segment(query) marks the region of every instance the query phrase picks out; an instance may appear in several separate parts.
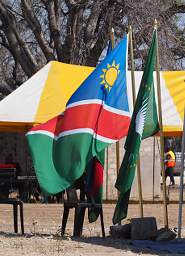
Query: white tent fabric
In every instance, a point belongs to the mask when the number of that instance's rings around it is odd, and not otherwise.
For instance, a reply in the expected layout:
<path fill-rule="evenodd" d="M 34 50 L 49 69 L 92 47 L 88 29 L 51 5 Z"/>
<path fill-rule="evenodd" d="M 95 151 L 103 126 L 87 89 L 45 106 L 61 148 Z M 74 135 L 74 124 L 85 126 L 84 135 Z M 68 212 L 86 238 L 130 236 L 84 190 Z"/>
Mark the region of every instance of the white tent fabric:
<path fill-rule="evenodd" d="M 33 125 L 39 123 L 43 123 L 62 112 L 65 110 L 65 106 L 68 99 L 93 70 L 95 68 L 76 65 L 71 65 L 54 61 L 49 63 L 16 90 L 9 95 L 0 102 L 0 131 L 9 131 L 16 130 L 24 131 Z M 162 100 L 163 129 L 166 135 L 178 135 L 182 132 L 184 107 L 185 101 L 185 71 L 164 71 L 160 73 Z M 127 79 L 127 84 L 130 108 L 132 113 L 133 106 L 132 101 L 132 95 L 131 72 L 128 70 Z M 141 71 L 135 72 L 136 92 L 138 91 L 142 75 Z M 154 80 L 156 76 L 154 71 Z M 157 88 L 155 80 L 155 89 Z"/>
<path fill-rule="evenodd" d="M 32 77 L 32 78 L 28 80 L 19 87 L 19 88 L 14 91 L 0 102 L 0 121 L 17 122 L 22 122 L 31 123 L 33 122 L 33 118 L 36 114 L 41 95 L 43 91 L 43 88 L 46 82 L 51 65 L 51 63 L 49 63 Z"/>

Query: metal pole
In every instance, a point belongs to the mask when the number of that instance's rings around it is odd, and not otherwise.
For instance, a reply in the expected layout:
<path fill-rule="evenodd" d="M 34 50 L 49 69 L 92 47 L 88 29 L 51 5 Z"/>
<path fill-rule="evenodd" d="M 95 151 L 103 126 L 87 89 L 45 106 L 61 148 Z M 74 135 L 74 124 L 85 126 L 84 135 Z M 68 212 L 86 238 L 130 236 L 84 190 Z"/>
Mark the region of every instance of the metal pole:
<path fill-rule="evenodd" d="M 159 56 L 158 43 L 157 24 L 157 20 L 155 20 L 156 38 L 156 45 L 157 43 L 156 51 L 156 69 L 157 87 L 158 100 L 159 118 L 159 123 L 160 129 L 159 133 L 160 135 L 161 159 L 161 166 L 163 185 L 163 193 L 164 211 L 164 224 L 165 228 L 168 228 L 168 215 L 167 206 L 166 187 L 165 173 L 164 160 L 164 138 L 163 127 L 162 116 L 162 112 L 161 93 L 160 79 L 159 64 Z"/>
<path fill-rule="evenodd" d="M 181 238 L 182 221 L 182 214 L 183 198 L 183 189 L 184 173 L 184 162 L 185 146 L 185 108 L 184 111 L 184 116 L 183 133 L 182 139 L 181 156 L 181 170 L 180 181 L 180 185 L 179 202 L 179 206 L 178 223 L 178 238 Z"/>
<path fill-rule="evenodd" d="M 134 65 L 133 48 L 132 32 L 132 28 L 133 27 L 129 26 L 129 43 L 130 49 L 131 67 L 131 75 L 132 85 L 133 103 L 133 107 L 134 107 L 136 100 L 135 82 L 135 77 L 134 72 L 135 70 Z M 142 190 L 141 175 L 140 160 L 140 156 L 138 156 L 137 167 L 137 175 L 138 189 L 139 199 L 140 213 L 140 217 L 143 218 L 143 205 Z"/>

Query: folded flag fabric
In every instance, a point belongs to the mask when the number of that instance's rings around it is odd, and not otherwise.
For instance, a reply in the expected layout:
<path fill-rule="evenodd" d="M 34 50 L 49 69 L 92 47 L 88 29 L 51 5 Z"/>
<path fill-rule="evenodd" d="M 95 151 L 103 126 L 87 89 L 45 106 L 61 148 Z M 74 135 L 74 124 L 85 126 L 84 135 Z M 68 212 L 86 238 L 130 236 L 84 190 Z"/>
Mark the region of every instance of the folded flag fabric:
<path fill-rule="evenodd" d="M 90 161 L 87 166 L 86 173 L 85 191 L 87 196 L 87 201 L 93 204 L 102 204 L 103 183 L 103 174 L 104 168 L 105 154 L 104 150 L 100 152 L 99 152 L 98 156 L 97 156 L 90 160 Z M 90 223 L 96 221 L 97 217 L 98 218 L 100 210 L 99 208 L 89 208 L 88 211 L 88 215 L 89 221 Z"/>
<path fill-rule="evenodd" d="M 46 123 L 32 128 L 27 134 L 28 142 L 31 150 L 34 166 L 39 183 L 43 191 L 47 194 L 54 194 L 64 190 L 73 184 L 75 180 L 81 177 L 86 168 L 89 161 L 110 144 L 115 142 L 123 137 L 127 134 L 130 121 L 130 116 L 127 93 L 126 82 L 127 46 L 127 35 L 117 46 L 97 67 L 76 91 L 68 101 L 64 115 L 56 117 Z"/>
<path fill-rule="evenodd" d="M 125 144 L 125 153 L 120 169 L 118 177 L 116 183 L 116 187 L 120 192 L 117 204 L 114 212 L 113 221 L 114 224 L 118 223 L 127 216 L 127 212 L 129 199 L 131 188 L 135 174 L 135 170 L 138 158 L 141 140 L 153 135 L 159 131 L 159 126 L 158 121 L 154 87 L 153 78 L 153 72 L 155 63 L 156 55 L 156 29 L 154 32 L 153 38 L 150 49 L 148 55 L 145 67 L 138 94 L 131 121 L 127 138 Z"/>

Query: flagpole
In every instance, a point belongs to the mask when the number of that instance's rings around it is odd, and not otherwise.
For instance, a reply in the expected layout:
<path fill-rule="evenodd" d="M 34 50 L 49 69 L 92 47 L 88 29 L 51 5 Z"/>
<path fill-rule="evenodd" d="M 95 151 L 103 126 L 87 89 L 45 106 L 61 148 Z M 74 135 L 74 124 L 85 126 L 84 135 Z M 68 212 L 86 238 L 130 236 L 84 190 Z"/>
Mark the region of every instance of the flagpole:
<path fill-rule="evenodd" d="M 152 169 L 153 171 L 152 184 L 153 188 L 152 186 L 152 191 L 153 203 L 154 201 L 154 195 L 155 189 L 154 191 L 155 179 L 155 135 L 153 138 L 153 167 Z"/>
<path fill-rule="evenodd" d="M 133 47 L 132 32 L 132 28 L 133 27 L 129 26 L 129 43 L 130 49 L 131 67 L 131 73 L 132 87 L 133 103 L 133 107 L 134 107 L 136 100 L 135 82 L 135 77 L 134 70 L 135 72 L 134 64 Z M 142 188 L 141 175 L 140 160 L 140 156 L 138 156 L 137 167 L 137 173 L 138 189 L 139 197 L 140 213 L 140 217 L 143 218 L 143 205 Z"/>
<path fill-rule="evenodd" d="M 118 176 L 120 164 L 120 154 L 119 145 L 119 141 L 117 141 L 116 144 L 116 168 L 117 178 Z M 112 28 L 110 33 L 110 37 L 112 48 L 112 50 L 115 46 L 114 39 L 114 29 Z M 119 196 L 119 190 L 118 192 L 118 198 Z"/>
<path fill-rule="evenodd" d="M 112 49 L 114 49 L 115 45 L 114 31 L 114 29 L 112 28 L 110 33 L 110 37 Z"/>
<path fill-rule="evenodd" d="M 180 181 L 180 185 L 179 202 L 179 206 L 178 223 L 178 238 L 181 238 L 182 219 L 182 214 L 183 198 L 183 189 L 184 173 L 184 162 L 185 158 L 184 160 L 185 148 L 185 107 L 184 110 L 184 116 L 183 133 L 182 139 L 181 156 L 181 170 Z"/>
<path fill-rule="evenodd" d="M 163 127 L 162 116 L 162 112 L 161 93 L 160 79 L 159 62 L 159 57 L 158 42 L 157 25 L 157 21 L 155 18 L 155 23 L 154 27 L 156 30 L 156 46 L 157 44 L 156 51 L 156 71 L 157 87 L 158 101 L 159 119 L 160 132 L 159 130 L 160 137 L 161 157 L 161 168 L 163 184 L 163 193 L 164 211 L 164 224 L 165 228 L 168 228 L 168 214 L 167 205 L 166 186 L 165 172 L 164 159 L 164 138 Z"/>
<path fill-rule="evenodd" d="M 108 155 L 109 154 L 108 147 L 106 149 L 106 200 L 108 200 L 108 164 L 109 160 Z"/>

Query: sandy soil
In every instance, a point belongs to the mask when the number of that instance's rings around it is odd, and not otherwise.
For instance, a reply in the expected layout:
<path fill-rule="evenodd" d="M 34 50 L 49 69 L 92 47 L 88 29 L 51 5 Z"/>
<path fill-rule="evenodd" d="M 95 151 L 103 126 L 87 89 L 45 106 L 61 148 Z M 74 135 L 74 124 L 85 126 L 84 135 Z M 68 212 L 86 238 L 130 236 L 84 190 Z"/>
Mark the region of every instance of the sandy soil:
<path fill-rule="evenodd" d="M 67 223 L 66 236 L 62 239 L 59 234 L 63 209 L 62 204 L 24 204 L 25 235 L 23 236 L 20 234 L 17 235 L 13 233 L 12 206 L 8 205 L 0 205 L 0 255 L 9 256 L 27 255 L 28 256 L 44 255 L 49 256 L 49 255 L 56 256 L 82 255 L 86 256 L 101 255 L 101 256 L 108 255 L 120 256 L 121 255 L 146 255 L 150 254 L 155 255 L 169 255 L 167 254 L 161 254 L 153 252 L 147 249 L 141 251 L 133 247 L 130 241 L 127 241 L 119 239 L 113 239 L 109 237 L 109 229 L 112 224 L 112 217 L 115 205 L 113 204 L 104 204 L 104 219 L 107 237 L 105 239 L 101 238 L 101 232 L 99 219 L 98 221 L 90 225 L 86 220 L 84 224 L 83 237 L 81 238 L 75 239 L 71 236 L 73 228 L 73 211 L 70 215 L 69 222 Z M 144 212 L 145 216 L 152 216 L 156 217 L 158 226 L 159 228 L 163 226 L 163 206 L 159 204 L 148 204 L 144 206 Z M 178 211 L 178 205 L 174 204 L 168 205 L 169 220 L 169 224 L 171 228 L 177 227 Z M 133 203 L 129 208 L 128 218 L 139 217 L 139 206 Z M 183 221 L 183 227 L 185 227 L 185 218 Z"/>

